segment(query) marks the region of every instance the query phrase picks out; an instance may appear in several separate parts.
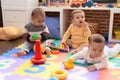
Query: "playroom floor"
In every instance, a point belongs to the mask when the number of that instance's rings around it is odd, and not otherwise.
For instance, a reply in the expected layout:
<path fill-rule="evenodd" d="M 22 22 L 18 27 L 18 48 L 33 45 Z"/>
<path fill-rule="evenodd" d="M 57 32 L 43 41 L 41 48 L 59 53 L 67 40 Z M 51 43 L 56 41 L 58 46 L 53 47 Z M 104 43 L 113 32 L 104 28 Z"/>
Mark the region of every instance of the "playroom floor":
<path fill-rule="evenodd" d="M 74 69 L 70 70 L 66 70 L 63 65 L 62 63 L 64 59 L 66 59 L 72 55 L 64 52 L 62 52 L 59 54 L 56 55 L 52 53 L 50 57 L 46 57 L 46 61 L 45 64 L 35 65 L 31 63 L 31 59 L 33 59 L 34 52 L 31 49 L 30 54 L 22 57 L 17 57 L 12 55 L 16 53 L 17 49 L 18 50 L 23 46 L 19 44 L 22 44 L 25 40 L 24 38 L 20 38 L 15 40 L 9 41 L 0 41 L 0 54 L 4 53 L 2 54 L 4 55 L 0 55 L 0 80 L 15 80 L 16 77 L 17 79 L 18 80 L 50 80 L 51 76 L 51 73 L 58 69 L 62 70 L 67 71 L 68 75 L 66 79 L 64 80 L 102 80 L 120 80 L 120 61 L 120 55 L 116 56 L 116 57 L 109 60 L 108 64 L 108 68 L 101 70 L 97 70 L 93 72 L 88 72 L 86 68 L 86 67 L 90 65 L 84 62 L 86 61 L 81 60 L 74 62 L 76 63 L 74 67 Z M 115 44 L 111 43 L 108 45 L 112 47 Z M 59 43 L 59 41 L 54 40 L 54 42 Z M 90 77 L 93 76 L 95 77 Z"/>
<path fill-rule="evenodd" d="M 25 40 L 23 37 L 20 37 L 20 38 L 13 40 L 8 41 L 0 40 L 0 56 L 3 52 L 4 53 L 17 46 L 23 43 Z"/>

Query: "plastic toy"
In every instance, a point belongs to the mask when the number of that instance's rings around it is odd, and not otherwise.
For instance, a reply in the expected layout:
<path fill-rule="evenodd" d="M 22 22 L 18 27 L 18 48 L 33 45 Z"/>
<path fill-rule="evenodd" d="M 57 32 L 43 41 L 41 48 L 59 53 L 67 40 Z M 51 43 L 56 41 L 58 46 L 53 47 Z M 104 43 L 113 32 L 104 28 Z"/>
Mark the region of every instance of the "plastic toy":
<path fill-rule="evenodd" d="M 45 0 L 46 6 L 57 6 L 55 7 L 62 6 L 67 6 L 68 2 L 68 0 Z"/>
<path fill-rule="evenodd" d="M 120 3 L 117 3 L 117 8 L 120 8 Z"/>
<path fill-rule="evenodd" d="M 56 70 L 51 73 L 51 76 L 57 77 L 59 80 L 65 80 L 63 79 L 67 78 L 68 74 L 65 70 L 59 69 L 60 70 Z"/>
<path fill-rule="evenodd" d="M 88 6 L 89 7 L 93 6 L 93 1 L 91 0 L 71 0 L 70 3 L 70 7 L 80 7 L 80 6 L 84 7 Z"/>
<path fill-rule="evenodd" d="M 43 52 L 44 48 L 44 47 L 41 43 L 40 47 L 42 52 Z M 35 49 L 36 45 L 34 45 L 33 50 L 35 53 Z"/>
<path fill-rule="evenodd" d="M 75 66 L 76 65 L 85 66 L 86 67 L 92 65 L 92 63 L 81 62 L 83 61 L 81 60 L 77 60 L 79 61 L 74 61 Z"/>
<path fill-rule="evenodd" d="M 65 51 L 69 51 L 69 47 L 63 44 L 61 44 L 60 40 L 55 40 L 51 39 L 53 40 L 47 40 L 46 42 L 46 46 L 49 46 L 51 48 L 61 50 Z"/>
<path fill-rule="evenodd" d="M 56 77 L 52 77 L 48 80 L 60 80 Z"/>
<path fill-rule="evenodd" d="M 86 3 L 86 0 L 70 0 L 70 7 L 78 7 L 82 6 L 83 3 Z"/>
<path fill-rule="evenodd" d="M 51 53 L 54 54 L 59 54 L 59 50 L 55 49 L 56 50 L 51 50 Z"/>
<path fill-rule="evenodd" d="M 69 69 L 67 70 L 72 69 L 74 68 L 74 64 L 73 61 L 74 63 L 73 59 L 67 59 L 69 60 L 65 63 L 64 64 L 65 69 Z"/>
<path fill-rule="evenodd" d="M 32 37 L 33 40 L 37 40 L 39 36 L 37 35 L 39 34 L 33 34 Z"/>
<path fill-rule="evenodd" d="M 106 41 L 108 41 L 108 33 L 104 33 L 103 35 Z"/>
<path fill-rule="evenodd" d="M 42 56 L 41 46 L 40 48 L 41 43 L 40 40 L 36 40 L 35 45 L 36 45 L 35 50 L 35 56 L 32 57 L 31 62 L 34 64 L 41 64 L 45 63 L 46 59 L 46 58 Z"/>
<path fill-rule="evenodd" d="M 91 0 L 89 0 L 85 3 L 83 3 L 82 7 L 86 7 L 86 6 L 90 7 L 94 6 L 94 2 Z"/>
<path fill-rule="evenodd" d="M 84 66 L 88 66 L 92 65 L 92 64 L 84 62 L 83 61 L 85 60 L 75 60 L 73 63 L 76 65 Z M 69 53 L 65 58 L 65 60 L 68 60 L 72 55 L 72 53 Z"/>
<path fill-rule="evenodd" d="M 111 8 L 113 8 L 113 5 L 110 3 L 109 2 L 106 6 L 106 7 Z"/>

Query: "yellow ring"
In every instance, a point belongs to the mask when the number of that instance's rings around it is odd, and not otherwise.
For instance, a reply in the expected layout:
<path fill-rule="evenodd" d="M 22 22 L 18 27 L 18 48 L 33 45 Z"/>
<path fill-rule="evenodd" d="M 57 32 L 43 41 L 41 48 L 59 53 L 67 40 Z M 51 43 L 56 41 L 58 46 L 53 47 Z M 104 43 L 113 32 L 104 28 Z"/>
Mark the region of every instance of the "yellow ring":
<path fill-rule="evenodd" d="M 56 77 L 61 80 L 65 79 L 66 77 L 67 79 L 68 73 L 64 70 L 63 70 L 59 69 L 61 70 L 56 70 L 52 72 L 52 76 Z"/>

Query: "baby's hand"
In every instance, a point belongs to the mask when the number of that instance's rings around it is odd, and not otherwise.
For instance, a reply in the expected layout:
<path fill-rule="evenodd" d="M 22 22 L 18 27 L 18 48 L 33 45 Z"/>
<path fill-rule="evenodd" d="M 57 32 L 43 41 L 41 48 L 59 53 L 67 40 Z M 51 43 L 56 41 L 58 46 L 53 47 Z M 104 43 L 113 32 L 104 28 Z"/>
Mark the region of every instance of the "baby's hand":
<path fill-rule="evenodd" d="M 65 41 L 61 41 L 61 44 L 65 46 L 68 46 Z"/>
<path fill-rule="evenodd" d="M 38 35 L 38 40 L 41 40 L 42 39 L 41 35 Z"/>
<path fill-rule="evenodd" d="M 62 62 L 63 64 L 68 62 L 66 61 L 69 59 L 64 59 Z"/>
<path fill-rule="evenodd" d="M 61 44 L 65 44 L 65 40 L 64 42 L 62 39 Z"/>
<path fill-rule="evenodd" d="M 30 36 L 30 41 L 34 41 L 33 42 L 37 40 L 41 40 L 42 39 L 41 35 L 38 35 L 37 38 L 34 39 L 33 36 Z"/>
<path fill-rule="evenodd" d="M 90 71 L 95 71 L 96 69 L 97 68 L 93 65 L 92 65 L 87 68 L 89 72 Z"/>
<path fill-rule="evenodd" d="M 76 50 L 75 48 L 74 51 L 73 49 L 71 53 L 74 54 L 78 52 L 77 48 Z"/>
<path fill-rule="evenodd" d="M 29 39 L 32 43 L 33 42 L 35 41 L 32 37 L 31 35 Z"/>
<path fill-rule="evenodd" d="M 83 24 L 81 25 L 83 25 L 85 30 L 88 30 L 89 28 L 89 27 L 87 22 L 83 22 Z"/>

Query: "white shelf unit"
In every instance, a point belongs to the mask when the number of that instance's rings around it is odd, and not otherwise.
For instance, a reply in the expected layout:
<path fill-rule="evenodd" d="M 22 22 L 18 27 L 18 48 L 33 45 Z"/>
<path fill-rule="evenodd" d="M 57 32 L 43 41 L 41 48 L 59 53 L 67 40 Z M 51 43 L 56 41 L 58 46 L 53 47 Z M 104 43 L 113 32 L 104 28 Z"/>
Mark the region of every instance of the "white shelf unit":
<path fill-rule="evenodd" d="M 68 24 L 66 24 L 68 20 L 68 17 L 70 16 L 67 16 L 71 14 L 67 12 L 69 11 L 67 10 L 72 10 L 77 9 L 79 8 L 64 7 L 41 7 L 47 12 L 59 12 L 60 13 L 59 18 L 60 16 L 60 30 L 61 38 L 68 27 Z M 113 39 L 112 35 L 113 37 L 112 29 L 113 31 L 113 16 L 114 18 L 113 14 L 116 13 L 120 13 L 120 9 L 118 8 L 109 8 L 105 7 L 107 8 L 103 7 L 96 7 L 98 8 L 94 7 L 88 8 L 89 7 L 82 8 L 84 7 L 80 7 L 80 9 L 87 10 L 106 10 L 110 11 L 110 16 L 109 29 L 108 37 L 108 41 L 111 41 L 120 42 L 120 40 Z"/>
<path fill-rule="evenodd" d="M 113 35 L 114 34 L 113 31 L 114 33 L 113 29 L 114 25 L 113 27 L 114 18 L 114 14 L 119 13 L 120 15 L 120 9 L 111 9 L 110 17 L 109 30 L 109 40 L 108 38 L 109 42 L 120 42 L 120 40 L 115 39 Z M 119 27 L 120 27 L 120 26 L 119 25 Z"/>
<path fill-rule="evenodd" d="M 30 19 L 30 14 L 31 10 L 37 6 L 37 0 L 1 0 L 2 9 L 3 23 L 3 27 L 10 26 L 21 27 L 22 29 L 25 25 Z"/>
<path fill-rule="evenodd" d="M 62 37 L 64 33 L 68 27 L 67 21 L 68 23 L 68 16 L 71 14 L 67 12 L 69 11 L 67 10 L 71 10 L 78 9 L 78 8 L 64 7 L 57 7 L 53 6 L 49 7 L 42 6 L 39 8 L 41 8 L 46 12 L 59 12 L 60 16 L 59 14 L 60 22 L 60 36 Z M 79 9 L 90 10 L 110 10 L 110 8 L 93 8 L 95 7 L 89 8 L 82 8 L 82 7 Z"/>

